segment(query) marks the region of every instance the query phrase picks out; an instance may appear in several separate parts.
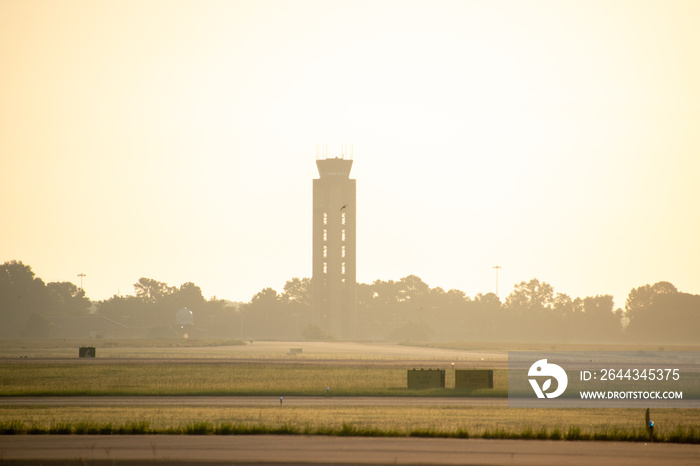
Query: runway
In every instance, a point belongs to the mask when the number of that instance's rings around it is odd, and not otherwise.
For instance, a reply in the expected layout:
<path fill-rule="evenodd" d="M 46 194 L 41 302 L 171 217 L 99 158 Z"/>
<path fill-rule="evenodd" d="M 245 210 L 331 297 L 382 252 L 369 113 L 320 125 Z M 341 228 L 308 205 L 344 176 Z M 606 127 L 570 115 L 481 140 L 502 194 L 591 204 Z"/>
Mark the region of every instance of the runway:
<path fill-rule="evenodd" d="M 460 439 L 387 438 L 299 436 L 76 436 L 23 435 L 19 436 L 0 436 L 0 460 L 25 465 L 37 464 L 48 465 L 88 464 L 99 465 L 127 464 L 131 466 L 151 464 L 193 465 L 198 464 L 220 465 L 227 464 L 357 464 L 368 465 L 390 464 L 477 465 L 643 465 L 656 466 L 660 464 L 691 465 L 700 464 L 700 445 L 638 443 Z"/>

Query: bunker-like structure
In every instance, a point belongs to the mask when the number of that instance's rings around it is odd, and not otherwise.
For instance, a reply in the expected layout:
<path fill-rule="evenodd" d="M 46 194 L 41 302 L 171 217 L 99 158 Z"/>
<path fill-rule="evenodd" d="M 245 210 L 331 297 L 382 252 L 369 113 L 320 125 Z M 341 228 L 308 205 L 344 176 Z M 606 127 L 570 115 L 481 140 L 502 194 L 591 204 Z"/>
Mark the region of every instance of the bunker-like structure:
<path fill-rule="evenodd" d="M 445 370 L 436 369 L 436 370 L 428 369 L 430 370 L 419 370 L 413 369 L 407 371 L 407 385 L 408 389 L 422 389 L 445 388 Z"/>
<path fill-rule="evenodd" d="M 494 387 L 493 382 L 493 370 L 455 370 L 455 389 L 465 389 L 469 390 L 480 389 L 491 389 Z"/>

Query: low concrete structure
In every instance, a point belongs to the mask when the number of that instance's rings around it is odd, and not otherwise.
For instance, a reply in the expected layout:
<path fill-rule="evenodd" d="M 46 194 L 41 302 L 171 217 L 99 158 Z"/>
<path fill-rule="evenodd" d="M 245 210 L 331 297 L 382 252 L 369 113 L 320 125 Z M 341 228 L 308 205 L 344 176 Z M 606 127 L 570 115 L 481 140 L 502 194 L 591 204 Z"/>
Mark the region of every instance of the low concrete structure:
<path fill-rule="evenodd" d="M 455 370 L 455 389 L 493 389 L 493 370 Z"/>
<path fill-rule="evenodd" d="M 95 358 L 96 356 L 96 348 L 94 347 L 80 347 L 79 350 L 79 357 L 82 358 Z"/>
<path fill-rule="evenodd" d="M 408 389 L 422 389 L 445 388 L 445 370 L 436 369 L 434 370 L 431 369 L 427 370 L 422 369 L 418 370 L 415 369 L 407 371 L 407 381 Z"/>

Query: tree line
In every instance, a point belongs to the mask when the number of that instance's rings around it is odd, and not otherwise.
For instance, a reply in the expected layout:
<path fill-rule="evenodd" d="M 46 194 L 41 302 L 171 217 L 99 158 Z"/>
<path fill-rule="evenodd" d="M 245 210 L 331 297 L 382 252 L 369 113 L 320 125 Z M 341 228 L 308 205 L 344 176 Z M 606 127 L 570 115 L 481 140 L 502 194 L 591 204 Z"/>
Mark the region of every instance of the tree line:
<path fill-rule="evenodd" d="M 535 278 L 517 284 L 503 301 L 492 292 L 469 297 L 462 290 L 430 287 L 417 276 L 410 275 L 398 280 L 377 280 L 370 284 L 358 283 L 356 290 L 356 340 L 421 341 L 635 342 L 650 343 L 700 343 L 700 296 L 681 292 L 669 282 L 641 286 L 630 291 L 624 308 L 615 308 L 612 295 L 600 295 L 578 298 L 555 292 L 552 286 Z M 149 278 L 141 278 L 134 285 L 134 295 L 117 296 L 94 303 L 87 298 L 83 290 L 68 282 L 45 283 L 21 262 L 11 261 L 0 266 L 0 337 L 36 336 L 49 315 L 87 315 L 91 309 L 95 314 L 121 323 L 147 337 L 176 337 L 175 313 L 184 306 L 190 309 L 194 315 L 193 337 L 287 340 L 319 340 L 336 338 L 313 323 L 311 313 L 311 279 L 293 278 L 287 281 L 280 293 L 269 287 L 255 294 L 249 302 L 237 304 L 215 298 L 206 300 L 198 286 L 190 282 L 177 287 Z"/>
<path fill-rule="evenodd" d="M 228 305 L 226 301 L 214 297 L 208 300 L 204 298 L 200 287 L 191 282 L 185 283 L 178 287 L 170 286 L 163 282 L 148 278 L 141 278 L 134 286 L 134 295 L 116 296 L 96 303 L 96 314 L 121 323 L 132 329 L 141 329 L 141 336 L 156 338 L 167 338 L 176 337 L 180 334 L 176 324 L 176 312 L 185 307 L 193 312 L 194 332 L 188 331 L 194 337 L 225 338 L 235 338 L 231 335 L 233 322 L 236 318 L 236 310 Z"/>
<path fill-rule="evenodd" d="M 8 261 L 0 266 L 0 318 L 2 322 L 0 326 L 0 337 L 36 337 L 45 335 L 48 331 L 49 323 L 45 316 L 56 315 L 87 315 L 92 302 L 85 296 L 85 292 L 74 284 L 69 282 L 54 282 L 46 283 L 40 278 L 36 276 L 29 266 L 17 261 Z"/>
<path fill-rule="evenodd" d="M 478 294 L 472 298 L 457 289 L 445 290 L 439 287 L 431 288 L 414 274 L 397 280 L 377 280 L 371 284 L 358 283 L 356 296 L 357 338 L 362 340 L 423 341 L 603 342 L 610 343 L 636 342 L 645 343 L 700 343 L 700 296 L 679 292 L 672 283 L 662 282 L 631 289 L 624 308 L 615 308 L 612 295 L 600 295 L 578 298 L 555 292 L 552 286 L 535 278 L 517 284 L 503 302 L 495 293 Z M 249 333 L 258 337 L 276 339 L 307 338 L 333 338 L 311 324 L 310 278 L 294 278 L 286 283 L 281 294 L 269 287 L 260 291 L 242 309 Z"/>

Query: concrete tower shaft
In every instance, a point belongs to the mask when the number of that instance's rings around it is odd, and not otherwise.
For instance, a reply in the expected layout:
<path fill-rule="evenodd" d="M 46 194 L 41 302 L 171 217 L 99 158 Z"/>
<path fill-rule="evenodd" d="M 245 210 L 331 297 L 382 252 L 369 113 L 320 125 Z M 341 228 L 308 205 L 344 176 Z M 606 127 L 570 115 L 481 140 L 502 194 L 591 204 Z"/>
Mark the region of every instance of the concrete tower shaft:
<path fill-rule="evenodd" d="M 340 158 L 328 158 L 316 161 L 320 178 L 313 180 L 313 264 L 312 274 L 313 322 L 337 336 L 344 338 L 350 338 L 354 335 L 356 324 L 355 297 L 356 279 L 356 180 L 348 178 L 353 161 Z"/>

